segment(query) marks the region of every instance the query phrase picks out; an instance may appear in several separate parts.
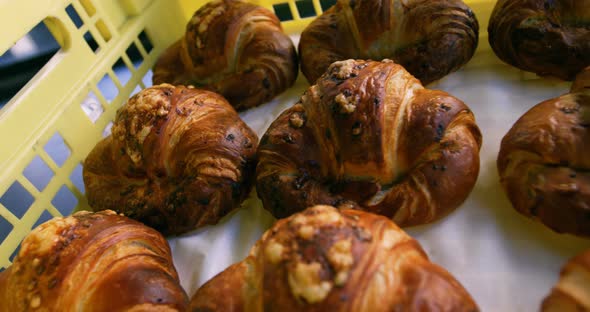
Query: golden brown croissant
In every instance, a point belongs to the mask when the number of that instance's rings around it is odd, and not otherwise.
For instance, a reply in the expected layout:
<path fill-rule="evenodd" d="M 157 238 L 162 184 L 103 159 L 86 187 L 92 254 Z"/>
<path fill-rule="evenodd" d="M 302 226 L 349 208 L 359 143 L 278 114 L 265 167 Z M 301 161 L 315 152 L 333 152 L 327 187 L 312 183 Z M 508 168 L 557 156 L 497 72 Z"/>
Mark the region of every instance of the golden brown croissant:
<path fill-rule="evenodd" d="M 516 210 L 526 216 L 539 221 L 555 231 L 590 237 L 590 78 L 590 67 L 580 74 L 570 93 L 543 102 L 533 107 L 520 118 L 503 138 L 497 162 L 501 182 L 512 204 Z"/>
<path fill-rule="evenodd" d="M 440 218 L 460 205 L 474 186 L 479 170 L 479 149 L 481 145 L 481 136 L 472 113 L 464 103 L 445 92 L 426 89 L 401 66 L 388 61 L 381 62 L 348 60 L 334 63 L 318 81 L 304 93 L 299 103 L 282 113 L 270 126 L 262 139 L 258 149 L 259 159 L 256 175 L 257 191 L 265 208 L 275 216 L 281 218 L 316 204 L 324 204 L 361 209 L 390 217 L 400 226 L 423 224 Z"/>
<path fill-rule="evenodd" d="M 571 90 L 573 92 L 582 92 L 586 90 L 590 89 L 590 65 L 583 70 L 579 73 L 577 75 L 572 85 Z"/>
<path fill-rule="evenodd" d="M 208 3 L 197 11 L 187 25 L 185 35 L 162 54 L 154 67 L 153 84 L 166 83 L 192 85 L 222 94 L 238 111 L 262 104 L 285 90 L 295 82 L 298 72 L 298 62 L 295 48 L 290 38 L 283 33 L 279 20 L 272 12 L 262 7 L 239 0 L 216 0 Z"/>
<path fill-rule="evenodd" d="M 488 26 L 489 40 L 491 46 L 498 57 L 505 62 L 520 69 L 533 72 L 542 75 L 551 75 L 568 80 L 573 79 L 577 73 L 585 67 L 590 65 L 590 6 L 590 0 L 497 0 Z"/>
<path fill-rule="evenodd" d="M 388 219 L 374 214 L 353 210 L 341 210 L 328 206 L 314 206 L 287 219 L 279 220 L 255 245 L 247 258 L 223 271 L 199 289 L 193 297 L 190 304 L 192 311 L 369 311 L 478 311 L 478 307 L 465 289 L 445 270 L 429 261 L 419 244 Z"/>
<path fill-rule="evenodd" d="M 469 7 L 462 0 L 366 0 L 362 1 L 352 0 L 339 0 L 336 4 L 312 22 L 302 33 L 299 45 L 302 71 L 308 81 L 312 84 L 325 72 L 329 65 L 335 61 L 350 59 L 370 59 L 379 61 L 388 58 L 403 66 L 424 84 L 437 80 L 454 71 L 469 61 L 475 52 L 478 42 L 479 28 L 477 19 Z"/>
<path fill-rule="evenodd" d="M 166 235 L 182 233 L 207 224 L 213 224 L 241 203 L 249 193 L 252 185 L 256 160 L 257 136 L 239 117 L 236 112 L 223 97 L 213 92 L 164 84 L 145 89 L 131 98 L 118 112 L 112 128 L 112 135 L 99 142 L 85 160 L 83 175 L 89 205 L 95 210 L 112 209 L 155 228 Z"/>
<path fill-rule="evenodd" d="M 541 311 L 546 312 L 575 312 L 590 311 L 590 249 L 571 259 L 562 269 L 560 273 L 560 279 L 551 292 L 544 300 L 541 307 Z"/>
<path fill-rule="evenodd" d="M 0 274 L 0 311 L 137 311 L 185 311 L 189 301 L 181 286 L 171 258 L 170 248 L 160 233 L 138 222 L 119 215 L 112 211 L 104 211 L 99 213 L 80 212 L 68 217 L 52 219 L 36 228 L 26 237 L 12 266 Z"/>

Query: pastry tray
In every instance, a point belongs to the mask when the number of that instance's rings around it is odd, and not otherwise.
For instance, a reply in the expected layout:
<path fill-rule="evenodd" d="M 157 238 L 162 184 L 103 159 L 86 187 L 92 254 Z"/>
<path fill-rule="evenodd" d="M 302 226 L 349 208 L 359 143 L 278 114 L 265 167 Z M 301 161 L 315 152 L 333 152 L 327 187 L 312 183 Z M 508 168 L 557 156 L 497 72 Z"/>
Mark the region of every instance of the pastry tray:
<path fill-rule="evenodd" d="M 4 52 L 41 22 L 45 24 L 61 48 L 49 61 L 0 111 L 0 268 L 7 268 L 16 254 L 21 240 L 32 228 L 54 216 L 67 215 L 73 211 L 87 208 L 81 176 L 81 163 L 96 142 L 109 133 L 116 110 L 132 94 L 151 84 L 151 68 L 162 51 L 182 35 L 186 21 L 206 1 L 132 0 L 59 0 L 49 1 L 27 0 L 0 1 L 0 51 Z M 502 137 L 520 116 L 537 103 L 568 92 L 569 83 L 522 72 L 502 63 L 492 52 L 487 41 L 487 22 L 494 4 L 493 0 L 467 0 L 480 22 L 480 43 L 472 60 L 458 71 L 426 87 L 446 91 L 464 101 L 473 111 L 483 135 L 483 143 L 480 153 L 480 172 L 476 185 L 467 199 L 457 210 L 438 222 L 406 229 L 408 233 L 419 241 L 431 259 L 451 272 L 472 295 L 483 311 L 536 311 L 557 280 L 560 269 L 567 259 L 590 246 L 590 241 L 567 235 L 556 234 L 545 227 L 518 214 L 511 206 L 500 185 L 496 167 L 496 159 Z M 254 243 L 274 221 L 253 192 L 241 207 L 222 219 L 218 225 L 206 227 L 169 240 L 182 285 L 190 296 L 200 285 L 231 264 L 244 258 Z M 294 86 L 268 103 L 239 114 L 260 138 L 277 115 L 295 103 L 309 85 L 301 74 Z M 327 7 L 327 1 L 264 0 L 255 2 L 268 8 L 288 12 L 283 27 L 297 45 L 300 33 L 313 17 L 304 18 Z"/>
<path fill-rule="evenodd" d="M 465 202 L 456 211 L 434 224 L 405 228 L 407 232 L 419 241 L 431 260 L 447 269 L 466 287 L 483 311 L 536 311 L 557 280 L 559 271 L 568 258 L 590 247 L 590 241 L 573 236 L 554 233 L 545 227 L 518 214 L 512 207 L 500 185 L 496 162 L 501 140 L 516 120 L 535 104 L 568 92 L 570 84 L 556 79 L 540 78 L 535 75 L 517 70 L 501 62 L 484 41 L 471 61 L 462 69 L 427 87 L 446 91 L 465 102 L 472 109 L 483 136 L 483 143 L 480 153 L 480 172 L 475 187 Z M 244 258 L 253 244 L 275 220 L 263 208 L 254 191 L 241 208 L 225 218 L 218 224 L 187 235 L 169 240 L 174 251 L 174 261 L 181 274 L 182 286 L 191 294 L 203 283 L 231 264 Z M 269 103 L 240 114 L 246 122 L 261 137 L 275 117 L 296 102 L 309 85 L 301 74 L 294 87 Z M 299 36 L 291 36 L 296 43 Z"/>

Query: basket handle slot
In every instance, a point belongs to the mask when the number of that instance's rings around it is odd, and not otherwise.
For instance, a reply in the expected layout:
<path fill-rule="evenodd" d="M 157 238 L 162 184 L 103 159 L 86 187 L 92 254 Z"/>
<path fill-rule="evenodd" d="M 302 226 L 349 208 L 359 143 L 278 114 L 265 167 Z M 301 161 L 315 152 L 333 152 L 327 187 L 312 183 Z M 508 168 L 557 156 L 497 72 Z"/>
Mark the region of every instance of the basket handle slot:
<path fill-rule="evenodd" d="M 121 0 L 121 4 L 126 13 L 130 16 L 135 16 L 140 14 L 144 8 L 148 6 L 151 1 L 152 0 Z"/>
<path fill-rule="evenodd" d="M 61 20 L 55 17 L 48 17 L 35 26 L 26 34 L 21 38 L 0 57 L 0 77 L 4 77 L 0 81 L 0 92 L 3 96 L 0 99 L 0 108 L 14 96 L 21 89 L 50 63 L 55 64 L 54 56 L 60 51 L 68 50 L 70 46 L 70 36 Z"/>

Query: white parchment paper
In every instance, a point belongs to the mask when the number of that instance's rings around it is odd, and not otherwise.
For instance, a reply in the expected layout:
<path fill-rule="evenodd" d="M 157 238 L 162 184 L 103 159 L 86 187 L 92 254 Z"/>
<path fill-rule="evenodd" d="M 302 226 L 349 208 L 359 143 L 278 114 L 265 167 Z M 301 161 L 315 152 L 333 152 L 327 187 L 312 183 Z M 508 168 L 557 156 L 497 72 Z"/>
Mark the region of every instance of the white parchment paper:
<path fill-rule="evenodd" d="M 512 208 L 499 183 L 496 162 L 501 140 L 516 120 L 535 104 L 567 92 L 570 84 L 559 80 L 543 78 L 517 70 L 501 62 L 481 37 L 480 46 L 473 59 L 462 69 L 427 87 L 446 91 L 462 100 L 472 109 L 483 135 L 483 144 L 480 154 L 481 165 L 478 180 L 470 196 L 455 212 L 435 223 L 406 229 L 408 233 L 419 241 L 432 260 L 452 273 L 469 291 L 483 311 L 537 311 L 542 300 L 557 281 L 560 268 L 570 257 L 590 247 L 590 241 L 567 235 L 560 235 L 520 215 Z M 263 208 L 254 190 L 248 200 L 238 209 L 225 218 L 216 226 L 210 226 L 179 237 L 169 239 L 176 267 L 180 275 L 182 285 L 190 296 L 206 281 L 233 263 L 239 261 L 247 255 L 250 248 L 275 221 Z M 296 102 L 308 85 L 304 77 L 300 74 L 295 86 L 265 105 L 241 113 L 242 118 L 261 137 L 275 117 Z M 293 37 L 295 44 L 299 38 Z"/>

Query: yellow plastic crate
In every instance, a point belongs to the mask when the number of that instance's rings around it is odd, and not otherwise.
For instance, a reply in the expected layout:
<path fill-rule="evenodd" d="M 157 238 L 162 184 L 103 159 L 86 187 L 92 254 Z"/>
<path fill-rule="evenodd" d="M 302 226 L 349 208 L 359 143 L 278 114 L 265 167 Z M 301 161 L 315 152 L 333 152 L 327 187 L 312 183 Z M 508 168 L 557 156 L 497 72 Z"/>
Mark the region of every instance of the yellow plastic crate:
<path fill-rule="evenodd" d="M 1 147 L 0 152 L 0 269 L 9 266 L 22 239 L 36 225 L 52 217 L 87 208 L 81 176 L 83 159 L 108 130 L 117 110 L 134 92 L 151 84 L 150 70 L 160 53 L 183 34 L 186 22 L 205 1 L 137 0 L 8 0 L 0 2 L 0 54 L 4 53 L 40 22 L 44 22 L 62 48 L 57 53 L 0 112 Z M 283 28 L 289 34 L 298 34 L 313 19 L 313 15 L 302 18 L 298 12 L 302 7 L 313 8 L 317 16 L 328 2 L 317 0 L 262 0 L 256 3 L 271 9 L 290 10 L 292 20 L 283 21 Z M 488 49 L 486 28 L 493 2 L 488 0 L 467 1 L 479 19 L 481 31 L 479 49 Z M 40 167 L 49 177 L 40 183 L 33 183 L 27 176 L 35 176 Z M 102 84 L 112 84 L 117 93 L 107 97 L 102 91 Z M 139 51 L 142 61 L 133 63 L 128 54 L 132 50 Z M 124 64 L 122 73 L 114 71 L 114 63 Z M 84 38 L 94 37 L 97 46 L 90 46 Z M 80 17 L 81 24 L 71 19 L 72 10 Z M 93 112 L 83 108 L 82 103 L 95 105 Z"/>

